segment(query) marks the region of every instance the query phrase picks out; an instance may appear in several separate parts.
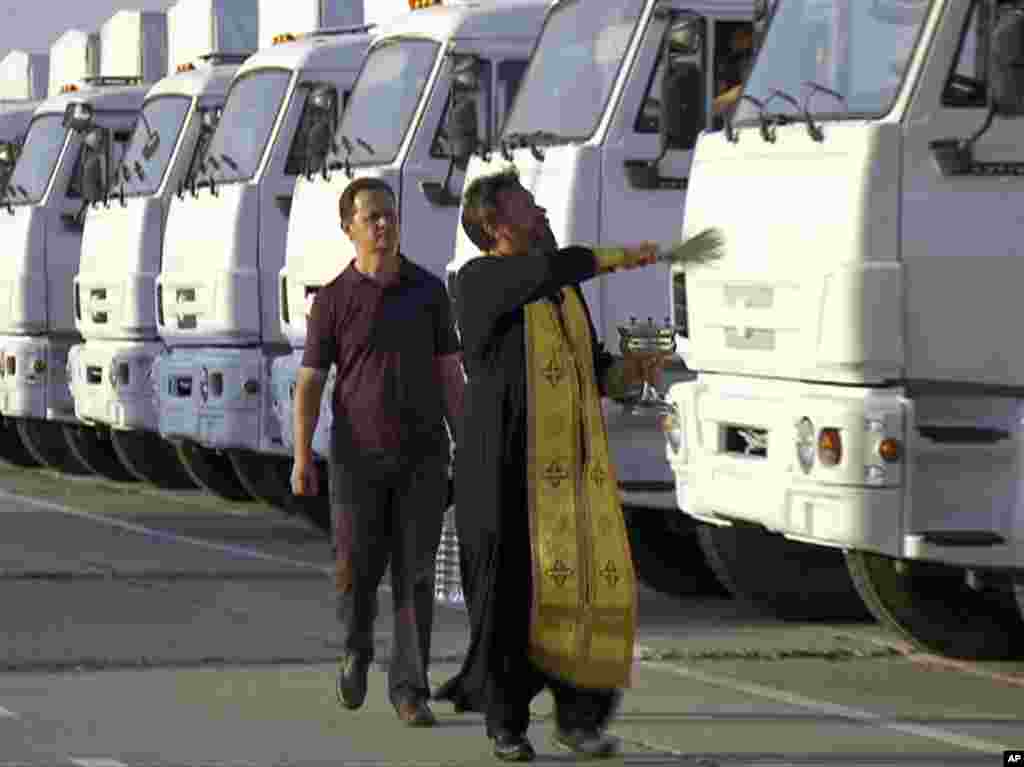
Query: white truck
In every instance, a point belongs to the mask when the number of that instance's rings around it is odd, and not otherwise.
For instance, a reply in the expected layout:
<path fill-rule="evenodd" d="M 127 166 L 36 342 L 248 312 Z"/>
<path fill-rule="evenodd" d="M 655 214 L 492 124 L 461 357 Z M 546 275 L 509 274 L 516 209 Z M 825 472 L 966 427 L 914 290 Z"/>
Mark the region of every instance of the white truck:
<path fill-rule="evenodd" d="M 355 255 L 351 244 L 340 229 L 337 207 L 340 194 L 357 176 L 385 179 L 398 196 L 402 250 L 410 258 L 443 279 L 458 227 L 459 200 L 469 154 L 479 145 L 492 145 L 510 108 L 544 17 L 545 2 L 517 0 L 475 3 L 421 2 L 410 14 L 381 27 L 361 71 L 337 134 L 338 151 L 332 154 L 324 174 L 299 180 L 289 228 L 286 261 L 280 275 L 280 323 L 293 352 L 274 361 L 272 376 L 275 410 L 285 446 L 293 448 L 294 385 L 306 336 L 307 314 L 317 290 L 338 275 Z M 313 444 L 315 453 L 325 457 L 329 448 L 333 375 L 329 375 Z"/>
<path fill-rule="evenodd" d="M 306 502 L 291 495 L 288 479 L 291 463 L 271 411 L 270 360 L 288 350 L 278 319 L 278 273 L 284 262 L 285 240 L 297 178 L 322 171 L 329 141 L 370 40 L 369 28 L 357 25 L 296 35 L 282 29 L 277 43 L 252 55 L 237 71 L 217 130 L 204 157 L 205 172 L 193 193 L 172 200 L 164 236 L 161 270 L 156 281 L 157 328 L 166 348 L 154 363 L 159 433 L 175 443 L 180 460 L 199 485 L 228 499 L 258 498 L 276 506 L 308 514 L 323 528 L 330 529 L 326 498 Z"/>
<path fill-rule="evenodd" d="M 79 340 L 74 320 L 72 282 L 78 269 L 84 214 L 90 203 L 110 204 L 109 193 L 115 164 L 123 154 L 148 86 L 140 85 L 140 72 L 148 71 L 165 51 L 165 44 L 158 42 L 153 50 L 142 47 L 149 36 L 140 34 L 109 43 L 133 49 L 129 58 L 139 69 L 117 76 L 78 77 L 94 68 L 98 35 L 82 35 L 89 44 L 79 48 L 80 62 L 64 56 L 61 66 L 51 66 L 50 77 L 69 75 L 68 84 L 37 107 L 20 156 L 7 185 L 13 191 L 0 215 L 0 238 L 7 246 L 0 256 L 0 412 L 13 423 L 25 449 L 37 463 L 74 473 L 87 473 L 99 466 L 114 475 L 121 466 L 106 444 L 84 462 L 64 436 L 63 424 L 77 422 L 66 376 L 67 351 Z M 144 14 L 145 21 L 134 26 L 137 33 L 158 22 L 162 14 Z M 120 26 L 124 17 L 115 14 L 116 24 Z"/>
<path fill-rule="evenodd" d="M 94 441 L 107 439 L 129 475 L 165 488 L 195 488 L 195 484 L 180 462 L 172 445 L 159 436 L 156 404 L 149 376 L 153 361 L 163 350 L 156 323 L 155 280 L 160 270 L 164 229 L 171 200 L 198 195 L 197 182 L 204 153 L 212 136 L 230 84 L 241 63 L 255 50 L 257 18 L 255 0 L 213 4 L 205 0 L 184 0 L 169 11 L 168 18 L 182 20 L 171 27 L 170 50 L 188 52 L 190 60 L 174 63 L 175 72 L 156 83 L 147 95 L 112 190 L 113 204 L 92 206 L 86 216 L 79 270 L 74 283 L 75 322 L 85 342 L 70 349 L 68 367 L 76 414 L 82 424 L 65 424 L 66 437 L 86 456 L 95 451 Z M 230 10 L 230 23 L 211 24 Z M 207 31 L 212 25 L 220 34 L 211 41 Z"/>
<path fill-rule="evenodd" d="M 8 179 L 15 166 L 28 127 L 39 101 L 7 101 L 0 106 L 0 207 L 6 205 L 6 197 L 14 191 L 8 188 Z M 0 414 L 0 460 L 19 466 L 34 466 L 39 465 L 24 447 L 15 429 L 9 427 L 5 418 Z"/>
<path fill-rule="evenodd" d="M 512 164 L 548 215 L 558 243 L 625 243 L 648 239 L 667 244 L 678 238 L 694 144 L 700 130 L 713 126 L 712 101 L 718 81 L 728 80 L 733 64 L 731 42 L 738 36 L 752 37 L 754 0 L 562 0 L 551 4 L 522 85 L 495 148 L 474 156 L 468 164 L 467 180 Z M 665 464 L 659 405 L 634 398 L 624 402 L 604 401 L 606 421 L 638 571 L 649 584 L 676 595 L 721 589 L 705 563 L 695 540 L 693 522 L 676 509 L 672 470 Z M 685 314 L 673 318 L 668 267 L 657 267 L 588 281 L 583 288 L 600 339 L 610 351 L 619 354 L 620 330 L 635 318 L 646 326 L 648 318 L 675 327 L 680 348 L 686 344 Z M 448 271 L 451 276 L 479 251 L 460 229 Z M 689 375 L 680 355 L 674 356 L 665 374 L 669 383 Z"/>
<path fill-rule="evenodd" d="M 1015 351 L 1017 290 L 1024 277 L 1015 191 L 1024 171 L 1022 49 L 1024 17 L 1018 3 L 903 0 L 779 0 L 730 130 L 701 136 L 691 180 L 684 233 L 716 225 L 726 234 L 725 259 L 689 275 L 690 363 L 699 375 L 669 391 L 676 412 L 665 426 L 684 510 L 711 526 L 753 526 L 845 553 L 850 573 L 873 614 L 932 652 L 975 658 L 1018 658 L 1024 650 L 1024 621 L 1014 595 L 1024 575 L 1024 355 Z M 738 549 L 736 562 L 771 589 L 779 561 L 753 537 Z"/>

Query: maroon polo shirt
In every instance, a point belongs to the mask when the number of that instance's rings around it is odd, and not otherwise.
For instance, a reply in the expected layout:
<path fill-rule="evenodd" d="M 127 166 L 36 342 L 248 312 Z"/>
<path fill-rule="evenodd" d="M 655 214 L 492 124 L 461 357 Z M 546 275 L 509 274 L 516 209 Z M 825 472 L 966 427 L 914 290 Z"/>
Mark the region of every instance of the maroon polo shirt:
<path fill-rule="evenodd" d="M 400 255 L 399 279 L 385 287 L 357 271 L 353 260 L 341 274 L 317 292 L 308 320 L 302 366 L 325 370 L 335 363 L 337 372 L 333 400 L 334 430 L 333 445 L 344 451 L 352 448 L 358 453 L 381 451 L 418 456 L 434 450 L 447 450 L 448 438 L 444 423 L 443 391 L 435 366 L 435 357 L 454 353 L 460 349 L 452 322 L 450 303 L 442 280 Z"/>

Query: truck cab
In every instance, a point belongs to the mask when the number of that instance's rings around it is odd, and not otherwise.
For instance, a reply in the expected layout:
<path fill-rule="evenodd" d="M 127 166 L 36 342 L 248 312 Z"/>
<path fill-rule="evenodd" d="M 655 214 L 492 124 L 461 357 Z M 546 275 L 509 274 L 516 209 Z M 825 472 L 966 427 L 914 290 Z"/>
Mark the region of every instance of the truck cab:
<path fill-rule="evenodd" d="M 519 1 L 463 4 L 421 3 L 419 8 L 381 28 L 369 51 L 336 136 L 336 146 L 323 173 L 299 180 L 289 230 L 286 261 L 279 277 L 280 326 L 293 352 L 274 361 L 272 378 L 275 410 L 284 444 L 293 447 L 293 402 L 295 381 L 306 336 L 306 319 L 316 291 L 339 274 L 355 255 L 351 244 L 339 227 L 338 197 L 355 178 L 369 176 L 386 180 L 398 198 L 402 253 L 443 280 L 457 230 L 460 196 L 470 152 L 477 146 L 493 144 L 507 115 L 541 25 L 545 7 L 540 1 Z M 334 375 L 329 374 L 313 444 L 316 454 L 327 456 L 332 416 L 330 403 Z"/>
<path fill-rule="evenodd" d="M 1024 499 L 1021 482 L 1024 357 L 1014 351 L 1015 290 L 1022 273 L 1015 192 L 1024 168 L 1020 60 L 1024 17 L 1016 3 L 891 0 L 778 0 L 730 130 L 700 137 L 683 233 L 715 225 L 725 234 L 726 256 L 689 276 L 690 363 L 699 375 L 669 392 L 675 409 L 667 454 L 676 474 L 682 508 L 715 529 L 752 527 L 820 548 L 842 551 L 852 579 L 872 614 L 932 652 L 975 658 L 1017 658 L 1024 649 L 1024 621 L 1013 593 L 1024 564 Z M 754 539 L 738 554 L 771 583 L 777 560 Z"/>
<path fill-rule="evenodd" d="M 284 261 L 285 241 L 296 181 L 320 167 L 326 147 L 323 138 L 337 122 L 370 40 L 370 29 L 362 26 L 315 32 L 300 36 L 282 33 L 276 44 L 257 52 L 240 67 L 234 78 L 217 128 L 204 155 L 203 169 L 193 191 L 172 198 L 163 243 L 163 256 L 156 282 L 156 328 L 166 348 L 154 361 L 159 433 L 176 444 L 180 459 L 204 487 L 230 499 L 257 497 L 278 505 L 290 503 L 288 452 L 270 410 L 270 360 L 288 350 L 278 319 L 278 274 Z"/>
<path fill-rule="evenodd" d="M 0 415 L 14 424 L 24 446 L 38 463 L 70 472 L 86 473 L 92 470 L 72 452 L 63 435 L 63 424 L 77 421 L 66 373 L 68 351 L 79 339 L 74 317 L 73 280 L 78 268 L 85 213 L 91 203 L 110 205 L 109 189 L 114 166 L 124 152 L 147 89 L 137 78 L 94 77 L 66 85 L 61 93 L 42 102 L 34 114 L 17 163 L 7 182 L 8 195 L 0 215 L 0 239 L 6 243 L 0 275 Z"/>
<path fill-rule="evenodd" d="M 129 475 L 169 489 L 195 487 L 170 444 L 160 438 L 149 368 L 164 348 L 156 330 L 155 279 L 160 270 L 163 234 L 171 200 L 199 194 L 197 183 L 204 156 L 233 77 L 246 54 L 208 54 L 179 66 L 176 72 L 150 88 L 112 186 L 110 205 L 91 205 L 85 219 L 79 268 L 73 284 L 74 322 L 85 341 L 70 348 L 68 367 L 76 417 L 83 423 L 64 426 L 69 440 L 78 442 L 82 451 L 88 453 L 91 440 L 107 439 Z"/>
<path fill-rule="evenodd" d="M 716 0 L 563 0 L 551 4 L 520 90 L 494 150 L 474 155 L 467 170 L 467 180 L 512 165 L 547 214 L 558 244 L 627 244 L 649 239 L 667 246 L 677 240 L 687 195 L 693 151 L 699 132 L 718 126 L 713 101 L 723 85 L 732 85 L 736 39 L 753 36 L 754 3 Z M 605 418 L 623 506 L 627 511 L 637 567 L 644 580 L 669 592 L 688 593 L 695 575 L 713 582 L 696 548 L 692 522 L 676 509 L 673 476 L 665 461 L 659 406 L 633 397 L 625 401 L 604 400 Z M 672 289 L 684 296 L 681 278 L 674 281 L 667 265 L 587 280 L 582 287 L 600 340 L 612 353 L 620 353 L 621 329 L 651 321 L 668 327 L 679 351 L 669 360 L 665 379 L 670 383 L 690 376 L 683 360 L 688 335 L 684 312 L 674 312 Z M 479 253 L 460 228 L 448 272 L 453 276 L 466 261 Z"/>

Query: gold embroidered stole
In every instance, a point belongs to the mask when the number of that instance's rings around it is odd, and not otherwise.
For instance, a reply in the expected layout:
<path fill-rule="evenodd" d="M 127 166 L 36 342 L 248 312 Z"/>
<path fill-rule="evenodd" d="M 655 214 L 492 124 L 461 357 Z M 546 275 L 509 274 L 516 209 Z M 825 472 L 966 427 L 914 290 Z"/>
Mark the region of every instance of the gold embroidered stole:
<path fill-rule="evenodd" d="M 527 469 L 532 566 L 533 598 L 530 631 L 530 658 L 539 668 L 581 687 L 610 689 L 629 686 L 636 626 L 637 585 L 608 442 L 594 370 L 591 337 L 584 307 L 575 289 L 564 288 L 561 310 L 549 301 L 536 301 L 525 306 L 528 424 Z"/>

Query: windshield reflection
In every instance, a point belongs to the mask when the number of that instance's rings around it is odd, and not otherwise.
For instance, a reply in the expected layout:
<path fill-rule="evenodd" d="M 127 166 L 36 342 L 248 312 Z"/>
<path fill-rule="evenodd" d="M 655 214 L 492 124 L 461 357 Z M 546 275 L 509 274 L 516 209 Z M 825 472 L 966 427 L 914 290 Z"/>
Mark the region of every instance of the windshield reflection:
<path fill-rule="evenodd" d="M 549 15 L 504 130 L 506 138 L 515 134 L 552 134 L 548 140 L 588 138 L 595 131 L 642 11 L 643 0 L 625 0 L 616 6 L 605 4 L 598 6 L 579 0 L 561 5 Z"/>
<path fill-rule="evenodd" d="M 166 96 L 153 99 L 144 105 L 142 113 L 145 119 L 140 118 L 137 122 L 126 154 L 122 163 L 120 180 L 124 182 L 125 196 L 146 196 L 155 194 L 165 174 L 189 109 L 191 105 L 191 99 L 184 96 Z M 152 133 L 160 137 L 154 153 L 147 160 L 144 151 L 148 141 L 152 141 Z"/>
<path fill-rule="evenodd" d="M 353 165 L 390 163 L 395 159 L 415 113 L 423 97 L 427 82 L 436 63 L 441 46 L 434 41 L 407 39 L 384 43 L 373 48 L 367 58 L 355 84 L 339 128 L 340 154 L 332 155 L 331 165 L 344 161 L 347 153 L 346 146 L 351 147 L 350 161 Z M 381 115 L 388 115 L 387 119 L 381 119 Z"/>
<path fill-rule="evenodd" d="M 30 126 L 24 146 L 8 182 L 6 201 L 12 204 L 29 204 L 38 203 L 44 195 L 67 137 L 67 131 L 62 124 L 63 116 L 58 114 L 51 114 L 36 118 Z"/>
<path fill-rule="evenodd" d="M 833 118 L 881 116 L 888 112 L 897 94 L 929 8 L 930 0 L 781 0 L 744 90 L 744 94 L 765 103 L 765 114 L 798 116 L 801 110 L 788 99 L 796 100 L 802 107 L 810 91 L 816 91 L 808 102 L 811 115 L 825 115 Z M 736 123 L 758 119 L 759 109 L 749 99 L 744 99 L 736 109 Z"/>
<path fill-rule="evenodd" d="M 283 103 L 292 74 L 286 69 L 261 69 L 242 76 L 232 84 L 221 118 L 206 155 L 206 161 L 212 168 L 217 180 L 223 182 L 244 181 L 252 178 L 259 167 L 272 130 Z"/>

